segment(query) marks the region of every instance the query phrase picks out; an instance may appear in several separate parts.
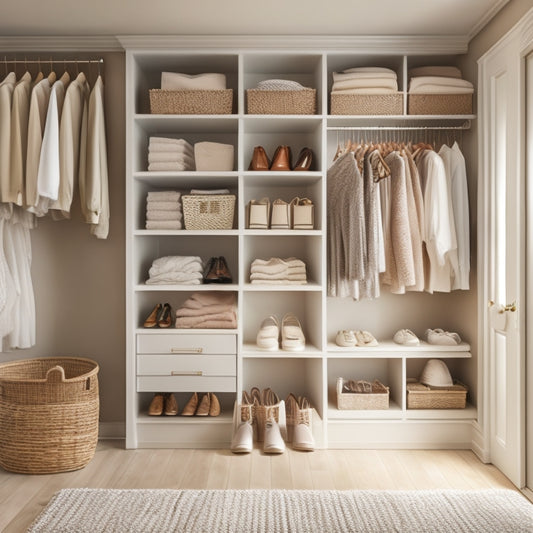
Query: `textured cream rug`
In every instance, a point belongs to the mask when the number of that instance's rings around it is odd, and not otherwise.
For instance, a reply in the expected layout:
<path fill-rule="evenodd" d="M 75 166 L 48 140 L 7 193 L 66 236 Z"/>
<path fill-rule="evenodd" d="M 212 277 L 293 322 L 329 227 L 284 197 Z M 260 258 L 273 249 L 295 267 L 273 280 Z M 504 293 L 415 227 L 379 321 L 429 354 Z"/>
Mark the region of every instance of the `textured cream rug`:
<path fill-rule="evenodd" d="M 533 505 L 518 493 L 508 490 L 461 491 L 453 490 L 431 491 L 368 491 L 232 490 L 162 490 L 148 489 L 134 490 L 66 489 L 57 493 L 30 528 L 30 532 L 110 533 L 115 532 L 245 533 L 319 532 L 324 533 L 351 532 L 460 533 L 533 533 Z"/>

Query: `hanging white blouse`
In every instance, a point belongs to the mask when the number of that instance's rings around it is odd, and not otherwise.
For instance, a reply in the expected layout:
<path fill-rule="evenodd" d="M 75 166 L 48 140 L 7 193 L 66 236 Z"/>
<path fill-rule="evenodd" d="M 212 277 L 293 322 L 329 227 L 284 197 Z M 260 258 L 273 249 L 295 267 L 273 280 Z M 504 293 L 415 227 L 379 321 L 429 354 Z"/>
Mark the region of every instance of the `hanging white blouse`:
<path fill-rule="evenodd" d="M 26 206 L 30 212 L 35 212 L 39 197 L 37 182 L 41 149 L 48 107 L 52 85 L 55 81 L 56 76 L 53 72 L 48 78 L 43 79 L 35 85 L 31 93 L 28 128 L 28 142 L 26 158 L 26 177 L 25 182 Z"/>
<path fill-rule="evenodd" d="M 103 239 L 107 238 L 109 230 L 109 203 L 108 180 L 104 104 L 104 89 L 102 77 L 99 76 L 90 95 L 87 110 L 82 121 L 82 148 L 80 152 L 80 170 L 79 174 L 80 186 L 80 196 L 82 211 L 85 221 L 91 224 L 91 233 L 97 237 Z M 86 124 L 86 138 L 85 149 L 83 149 L 83 139 L 85 132 L 84 124 Z"/>
<path fill-rule="evenodd" d="M 14 72 L 10 72 L 0 84 L 0 202 L 6 203 L 10 201 L 10 151 L 12 97 L 14 88 L 16 83 L 16 76 Z"/>
<path fill-rule="evenodd" d="M 81 129 L 83 110 L 90 89 L 84 73 L 79 73 L 77 77 L 70 83 L 66 91 L 61 116 L 59 132 L 60 179 L 57 199 L 51 204 L 50 209 L 54 210 L 52 214 L 55 219 L 70 218 L 70 208 L 72 203 L 74 184 L 74 180 L 78 178 Z"/>

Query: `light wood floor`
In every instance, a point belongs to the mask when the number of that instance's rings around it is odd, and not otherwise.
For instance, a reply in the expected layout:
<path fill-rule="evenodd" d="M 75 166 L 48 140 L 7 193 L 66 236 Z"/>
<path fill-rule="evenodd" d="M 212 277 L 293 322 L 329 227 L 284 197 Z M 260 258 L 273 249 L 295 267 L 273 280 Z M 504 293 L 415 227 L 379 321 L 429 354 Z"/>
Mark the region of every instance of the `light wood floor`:
<path fill-rule="evenodd" d="M 307 489 L 387 489 L 398 490 L 515 488 L 506 477 L 493 466 L 482 464 L 472 452 L 461 450 L 318 450 L 311 453 L 297 452 L 290 449 L 283 455 L 269 457 L 256 448 L 251 455 L 237 456 L 226 450 L 125 450 L 123 441 L 101 441 L 98 446 L 95 457 L 84 469 L 70 473 L 32 476 L 8 473 L 0 469 L 0 531 L 7 533 L 21 533 L 28 527 L 58 489 L 75 487 L 108 488 L 243 489 L 254 488 Z"/>

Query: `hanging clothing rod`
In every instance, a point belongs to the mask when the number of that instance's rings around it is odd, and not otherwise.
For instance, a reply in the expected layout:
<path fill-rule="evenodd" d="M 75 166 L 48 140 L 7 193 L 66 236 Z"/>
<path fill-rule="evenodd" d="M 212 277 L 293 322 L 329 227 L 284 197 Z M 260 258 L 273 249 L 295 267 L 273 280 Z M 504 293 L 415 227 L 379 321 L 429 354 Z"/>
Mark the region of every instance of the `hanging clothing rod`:
<path fill-rule="evenodd" d="M 418 130 L 468 130 L 471 126 L 470 120 L 469 120 L 459 126 L 334 126 L 325 128 L 329 131 L 382 131 L 386 130 L 393 131 Z"/>
<path fill-rule="evenodd" d="M 104 64 L 104 58 L 92 59 L 56 59 L 50 58 L 34 60 L 18 59 L 5 59 L 1 60 L 0 59 L 0 63 L 11 64 L 26 64 L 59 63 L 86 64 L 95 63 Z"/>

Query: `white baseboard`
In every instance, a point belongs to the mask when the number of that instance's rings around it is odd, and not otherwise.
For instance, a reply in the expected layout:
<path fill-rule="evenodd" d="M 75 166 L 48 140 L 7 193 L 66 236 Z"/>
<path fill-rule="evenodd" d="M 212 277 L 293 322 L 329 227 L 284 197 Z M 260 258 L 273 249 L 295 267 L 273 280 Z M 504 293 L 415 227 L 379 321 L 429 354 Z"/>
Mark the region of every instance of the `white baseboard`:
<path fill-rule="evenodd" d="M 471 449 L 478 457 L 483 463 L 490 463 L 490 451 L 484 435 L 481 428 L 477 422 L 473 422 L 472 427 L 472 436 Z"/>
<path fill-rule="evenodd" d="M 99 439 L 125 439 L 125 422 L 99 422 Z"/>

